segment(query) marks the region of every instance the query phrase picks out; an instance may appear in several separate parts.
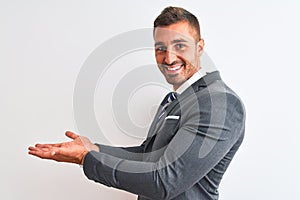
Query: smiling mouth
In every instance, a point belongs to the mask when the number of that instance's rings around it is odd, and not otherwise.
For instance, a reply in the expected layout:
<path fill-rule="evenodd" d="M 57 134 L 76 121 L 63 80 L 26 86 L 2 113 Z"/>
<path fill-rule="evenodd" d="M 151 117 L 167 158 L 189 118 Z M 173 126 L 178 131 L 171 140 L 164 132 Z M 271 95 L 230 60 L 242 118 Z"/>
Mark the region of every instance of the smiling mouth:
<path fill-rule="evenodd" d="M 167 67 L 164 68 L 168 70 L 166 71 L 170 73 L 175 73 L 182 69 L 184 66 L 184 64 L 179 65 L 170 67 L 165 66 Z"/>

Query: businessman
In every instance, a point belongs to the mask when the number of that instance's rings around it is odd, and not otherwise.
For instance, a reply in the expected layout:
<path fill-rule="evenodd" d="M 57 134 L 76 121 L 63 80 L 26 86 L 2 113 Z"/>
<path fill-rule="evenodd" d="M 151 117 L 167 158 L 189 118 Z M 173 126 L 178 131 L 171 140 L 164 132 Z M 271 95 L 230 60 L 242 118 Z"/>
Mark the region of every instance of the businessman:
<path fill-rule="evenodd" d="M 116 147 L 93 143 L 86 137 L 67 131 L 65 135 L 73 140 L 56 144 L 37 144 L 33 147 L 29 147 L 29 154 L 45 159 L 50 159 L 63 162 L 82 164 L 85 175 L 90 179 L 107 186 L 124 190 L 138 195 L 138 200 L 159 199 L 197 200 L 219 199 L 218 187 L 222 177 L 243 140 L 245 127 L 245 113 L 243 105 L 240 99 L 222 80 L 218 71 L 207 71 L 201 66 L 200 59 L 204 49 L 204 41 L 201 37 L 199 23 L 196 17 L 185 9 L 177 7 L 166 7 L 155 20 L 153 33 L 156 59 L 157 65 L 167 82 L 173 86 L 173 91 L 164 98 L 157 112 L 149 129 L 147 137 L 140 146 L 130 147 Z"/>

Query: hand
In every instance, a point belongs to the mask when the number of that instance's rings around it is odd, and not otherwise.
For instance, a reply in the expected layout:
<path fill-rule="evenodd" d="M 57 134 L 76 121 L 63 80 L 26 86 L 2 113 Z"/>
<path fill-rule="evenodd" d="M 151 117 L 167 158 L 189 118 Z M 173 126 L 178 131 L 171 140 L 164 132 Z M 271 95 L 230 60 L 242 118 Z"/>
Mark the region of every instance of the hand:
<path fill-rule="evenodd" d="M 99 151 L 99 149 L 96 145 L 92 144 L 88 138 L 83 136 L 81 136 L 69 131 L 68 130 L 65 134 L 65 135 L 73 140 L 69 142 L 66 142 L 54 144 L 36 144 L 35 147 L 29 147 L 29 154 L 36 156 L 43 159 L 47 159 L 54 160 L 60 162 L 66 162 L 79 164 L 83 164 L 84 158 L 87 153 L 92 150 Z"/>

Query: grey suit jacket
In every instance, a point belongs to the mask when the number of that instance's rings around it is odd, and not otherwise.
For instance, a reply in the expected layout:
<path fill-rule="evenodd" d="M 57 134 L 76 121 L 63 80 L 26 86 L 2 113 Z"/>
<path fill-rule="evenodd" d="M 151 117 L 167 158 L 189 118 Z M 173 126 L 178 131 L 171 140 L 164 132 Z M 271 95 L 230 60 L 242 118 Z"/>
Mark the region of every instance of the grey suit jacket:
<path fill-rule="evenodd" d="M 245 113 L 243 105 L 238 96 L 228 87 L 224 83 L 221 79 L 218 71 L 207 74 L 193 84 L 168 106 L 165 114 L 157 124 L 155 119 L 149 130 L 147 138 L 140 146 L 124 148 L 100 145 L 100 152 L 91 151 L 86 155 L 83 169 L 86 176 L 90 179 L 108 186 L 121 189 L 139 195 L 138 200 L 155 199 L 197 200 L 218 199 L 218 187 L 224 173 L 243 140 L 245 124 Z M 156 120 L 159 110 L 155 118 Z"/>

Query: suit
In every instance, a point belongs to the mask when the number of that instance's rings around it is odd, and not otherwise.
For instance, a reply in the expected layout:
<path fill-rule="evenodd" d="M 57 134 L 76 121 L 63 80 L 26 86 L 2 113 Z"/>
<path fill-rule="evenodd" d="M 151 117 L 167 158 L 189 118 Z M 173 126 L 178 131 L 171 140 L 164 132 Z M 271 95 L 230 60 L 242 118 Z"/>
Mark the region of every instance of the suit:
<path fill-rule="evenodd" d="M 243 140 L 245 128 L 245 111 L 242 103 L 239 97 L 222 81 L 218 71 L 215 71 L 204 76 L 189 87 L 170 104 L 161 119 L 157 122 L 156 120 L 160 112 L 160 107 L 149 130 L 147 138 L 140 146 L 123 148 L 121 147 L 115 147 L 98 144 L 100 148 L 100 152 L 91 151 L 85 156 L 85 160 L 83 168 L 86 176 L 90 179 L 108 186 L 121 189 L 139 195 L 138 200 L 157 199 L 195 200 L 218 199 L 218 187 L 222 177 Z"/>

